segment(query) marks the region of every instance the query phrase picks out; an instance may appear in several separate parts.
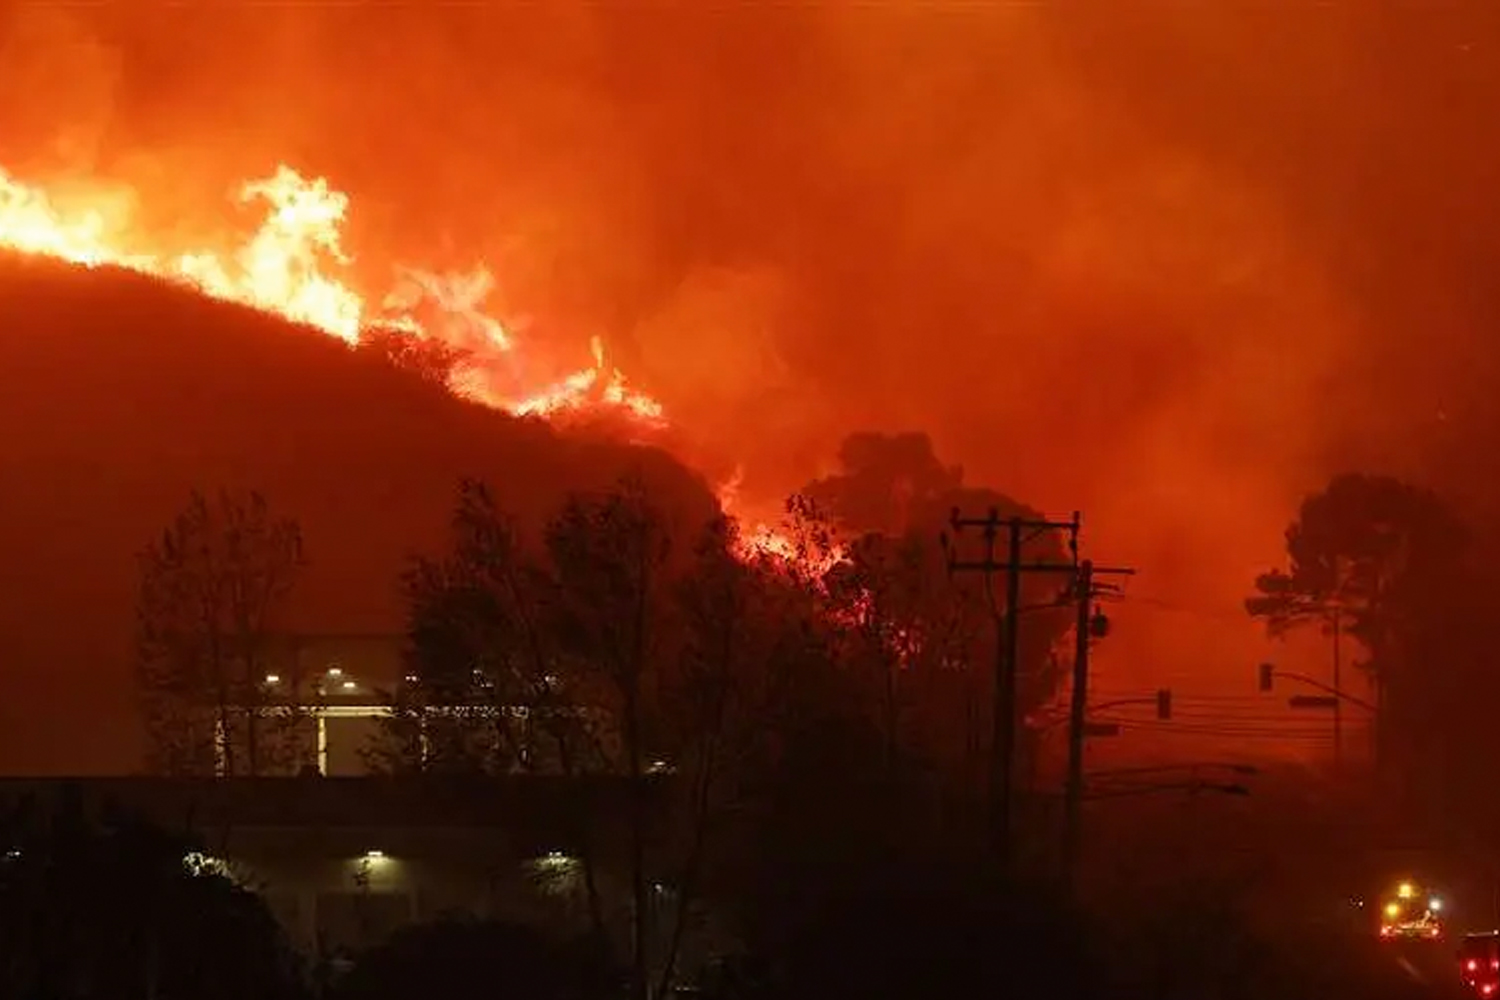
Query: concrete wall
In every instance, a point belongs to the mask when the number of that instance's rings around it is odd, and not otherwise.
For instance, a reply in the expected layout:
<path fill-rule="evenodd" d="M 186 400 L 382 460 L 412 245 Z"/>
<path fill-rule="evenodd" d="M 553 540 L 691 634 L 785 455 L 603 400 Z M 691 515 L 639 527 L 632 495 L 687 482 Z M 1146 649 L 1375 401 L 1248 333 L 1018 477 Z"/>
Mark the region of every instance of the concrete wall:
<path fill-rule="evenodd" d="M 300 950 L 310 955 L 344 949 L 355 951 L 377 944 L 402 925 L 458 914 L 518 921 L 557 929 L 583 931 L 589 918 L 580 862 L 559 851 L 534 852 L 511 842 L 499 831 L 464 829 L 341 828 L 337 829 L 256 828 L 209 833 L 214 858 L 227 862 L 234 875 L 263 896 Z M 622 916 L 627 900 L 625 881 L 601 871 L 599 878 L 610 917 Z"/>

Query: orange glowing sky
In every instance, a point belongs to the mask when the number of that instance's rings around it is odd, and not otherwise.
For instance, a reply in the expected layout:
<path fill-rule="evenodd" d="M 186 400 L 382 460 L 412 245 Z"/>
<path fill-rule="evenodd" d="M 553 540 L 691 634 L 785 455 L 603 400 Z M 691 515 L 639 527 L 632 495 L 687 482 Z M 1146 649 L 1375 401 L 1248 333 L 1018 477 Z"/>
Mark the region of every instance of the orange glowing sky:
<path fill-rule="evenodd" d="M 1255 662 L 1270 650 L 1238 605 L 1255 573 L 1279 558 L 1281 532 L 1301 496 L 1342 466 L 1431 473 L 1433 447 L 1482 391 L 1500 299 L 1478 288 L 1494 259 L 1500 148 L 1489 136 L 1500 93 L 1500 16 L 1483 2 L 1388 16 L 1308 2 L 1273 11 L 1140 4 L 810 5 L 629 10 L 629 5 L 171 9 L 143 3 L 92 9 L 17 4 L 0 10 L 0 187 L 0 237 L 11 240 L 43 210 L 69 222 L 42 249 L 85 260 L 101 246 L 223 296 L 289 313 L 346 340 L 372 320 L 447 338 L 479 350 L 462 391 L 515 412 L 541 412 L 582 396 L 670 425 L 684 454 L 763 508 L 818 473 L 848 431 L 924 429 L 969 478 L 1056 513 L 1084 510 L 1091 554 L 1141 571 L 1098 668 L 1109 686 L 1171 685 L 1248 694 Z M 240 204 L 256 177 L 274 185 Z"/>

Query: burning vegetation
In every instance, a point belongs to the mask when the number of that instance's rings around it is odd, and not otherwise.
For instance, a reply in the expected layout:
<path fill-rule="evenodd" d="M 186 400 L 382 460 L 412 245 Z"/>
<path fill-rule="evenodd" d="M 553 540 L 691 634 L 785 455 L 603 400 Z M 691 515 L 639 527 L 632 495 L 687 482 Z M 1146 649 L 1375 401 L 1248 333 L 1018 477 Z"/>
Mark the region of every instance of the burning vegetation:
<path fill-rule="evenodd" d="M 248 240 L 224 250 L 156 248 L 130 231 L 128 220 L 111 220 L 105 207 L 84 197 L 77 204 L 62 208 L 41 188 L 25 185 L 0 168 L 0 245 L 17 252 L 50 256 L 87 267 L 116 266 L 186 285 L 206 295 L 269 312 L 358 346 L 376 329 L 457 351 L 449 360 L 451 386 L 459 395 L 514 414 L 551 416 L 591 406 L 619 407 L 647 425 L 664 419 L 660 403 L 630 388 L 621 372 L 607 364 L 603 344 L 596 336 L 591 343 L 592 364 L 552 382 L 528 376 L 511 356 L 519 347 L 513 333 L 482 308 L 495 280 L 482 265 L 467 273 L 441 274 L 405 266 L 393 269 L 391 288 L 378 298 L 356 290 L 342 235 L 350 198 L 321 178 L 307 178 L 283 164 L 270 177 L 244 182 L 236 195 L 241 207 L 263 211 L 260 223 Z"/>

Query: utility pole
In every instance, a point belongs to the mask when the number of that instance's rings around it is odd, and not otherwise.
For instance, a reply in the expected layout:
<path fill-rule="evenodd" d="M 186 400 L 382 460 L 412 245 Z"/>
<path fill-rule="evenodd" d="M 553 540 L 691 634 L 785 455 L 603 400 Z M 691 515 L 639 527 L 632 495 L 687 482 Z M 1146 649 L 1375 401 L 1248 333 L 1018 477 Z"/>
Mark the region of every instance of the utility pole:
<path fill-rule="evenodd" d="M 1333 568 L 1335 575 L 1334 587 L 1321 606 L 1331 631 L 1332 649 L 1332 688 L 1337 698 L 1333 706 L 1333 770 L 1336 777 L 1343 774 L 1342 701 L 1345 696 L 1342 681 L 1342 634 L 1344 626 L 1344 599 L 1351 582 L 1351 569 L 1347 557 L 1337 557 Z"/>
<path fill-rule="evenodd" d="M 1068 767 L 1065 794 L 1065 834 L 1064 853 L 1066 869 L 1070 878 L 1074 877 L 1080 846 L 1080 818 L 1084 779 L 1084 748 L 1088 690 L 1089 655 L 1092 625 L 1093 562 L 1085 559 L 1081 564 L 1077 578 L 1078 604 L 1075 641 L 1076 645 L 1071 694 Z"/>
<path fill-rule="evenodd" d="M 1335 691 L 1342 695 L 1341 668 L 1342 606 L 1335 600 L 1331 610 L 1333 668 L 1332 675 L 1332 685 Z M 1333 734 L 1334 770 L 1335 774 L 1342 774 L 1342 697 L 1335 700 L 1333 710 Z"/>
<path fill-rule="evenodd" d="M 1095 615 L 1093 601 L 1096 594 L 1096 574 L 1131 575 L 1135 570 L 1124 568 L 1096 568 L 1091 559 L 1080 562 L 1075 580 L 1077 615 L 1075 627 L 1075 653 L 1070 708 L 1069 752 L 1065 794 L 1065 824 L 1064 858 L 1070 879 L 1076 872 L 1081 840 L 1081 805 L 1084 789 L 1084 752 L 1087 729 L 1089 659 L 1091 640 L 1103 635 L 1107 629 L 1107 620 Z"/>
<path fill-rule="evenodd" d="M 966 528 L 980 527 L 985 544 L 984 558 L 972 561 L 957 560 L 950 549 L 949 569 L 953 572 L 981 572 L 986 592 L 997 627 L 989 795 L 992 841 L 1003 869 L 1009 869 L 1013 856 L 1012 831 L 1013 778 L 1016 735 L 1016 712 L 1019 647 L 1020 582 L 1023 572 L 1076 573 L 1081 516 L 1076 511 L 1068 521 L 1014 517 L 1002 519 L 997 509 L 992 507 L 984 518 L 964 518 L 956 507 L 951 513 L 950 524 L 956 535 Z M 1053 530 L 1068 532 L 1068 547 L 1073 559 L 1067 563 L 1022 563 L 1023 542 Z M 993 575 L 1002 568 L 1006 574 L 1005 611 L 994 608 Z M 1007 554 L 1003 564 L 996 559 L 1001 526 L 1007 530 Z"/>
<path fill-rule="evenodd" d="M 1005 651 L 1000 663 L 1002 669 L 995 679 L 994 729 L 992 735 L 992 762 L 998 782 L 993 788 L 996 804 L 995 823 L 1002 864 L 1009 866 L 1012 853 L 1014 762 L 1017 722 L 1017 694 L 1019 670 L 1019 625 L 1021 590 L 1022 522 L 1014 517 L 1008 523 L 1008 545 L 1004 639 Z M 1076 554 L 1076 534 L 1073 538 L 1073 550 Z M 1073 525 L 1079 517 L 1075 514 Z"/>

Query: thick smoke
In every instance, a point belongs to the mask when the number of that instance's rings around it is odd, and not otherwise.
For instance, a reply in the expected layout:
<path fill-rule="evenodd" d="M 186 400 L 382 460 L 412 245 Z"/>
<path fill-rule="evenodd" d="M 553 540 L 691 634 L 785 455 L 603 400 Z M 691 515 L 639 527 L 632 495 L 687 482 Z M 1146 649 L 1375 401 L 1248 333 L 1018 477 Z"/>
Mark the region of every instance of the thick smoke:
<path fill-rule="evenodd" d="M 1085 510 L 1095 556 L 1142 570 L 1107 665 L 1123 682 L 1192 677 L 1191 685 L 1247 686 L 1257 636 L 1237 607 L 1255 572 L 1279 557 L 1280 533 L 1301 495 L 1349 464 L 1421 474 L 1439 433 L 1458 436 L 1497 353 L 1485 335 L 1500 302 L 1487 279 L 1495 244 L 1500 13 L 1482 0 L 1397 12 L 1374 5 L 1119 4 L 724 5 L 246 6 L 214 9 L 19 5 L 0 28 L 0 161 L 44 177 L 89 173 L 135 185 L 154 222 L 209 226 L 233 181 L 287 159 L 345 185 L 356 199 L 351 244 L 364 266 L 389 258 L 458 265 L 481 255 L 500 273 L 499 302 L 532 342 L 582 358 L 589 334 L 602 333 L 634 380 L 656 393 L 721 473 L 744 461 L 747 491 L 770 498 L 814 476 L 848 430 L 923 428 L 970 477 L 1048 511 Z"/>

